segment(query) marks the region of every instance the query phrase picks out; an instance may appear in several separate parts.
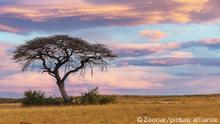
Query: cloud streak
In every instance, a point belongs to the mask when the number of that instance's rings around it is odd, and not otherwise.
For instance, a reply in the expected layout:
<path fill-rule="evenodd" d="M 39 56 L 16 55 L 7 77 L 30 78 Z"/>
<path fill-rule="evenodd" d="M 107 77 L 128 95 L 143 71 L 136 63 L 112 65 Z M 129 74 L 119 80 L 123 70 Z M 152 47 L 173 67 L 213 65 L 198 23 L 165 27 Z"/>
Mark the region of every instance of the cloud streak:
<path fill-rule="evenodd" d="M 169 43 L 153 43 L 137 44 L 122 44 L 118 43 L 114 44 L 109 44 L 108 46 L 112 48 L 112 50 L 118 54 L 120 58 L 121 57 L 137 57 L 151 54 L 159 51 L 166 50 L 174 49 L 179 48 L 179 44 L 175 42 L 171 42 Z"/>
<path fill-rule="evenodd" d="M 138 66 L 161 66 L 165 67 L 170 66 L 187 65 L 194 65 L 211 66 L 220 66 L 220 59 L 203 58 L 185 57 L 187 58 L 177 58 L 171 57 L 173 58 L 153 58 L 137 59 L 133 58 L 129 59 L 125 59 L 121 60 L 116 64 L 119 66 L 129 65 Z"/>
<path fill-rule="evenodd" d="M 4 25 L 1 25 L 0 23 L 0 31 L 7 32 L 16 33 L 21 31 L 22 30 L 18 29 Z"/>
<path fill-rule="evenodd" d="M 143 30 L 139 32 L 139 33 L 141 37 L 146 37 L 144 38 L 150 39 L 148 40 L 155 42 L 153 41 L 158 41 L 166 37 L 167 37 L 167 33 L 163 32 L 159 30 Z"/>

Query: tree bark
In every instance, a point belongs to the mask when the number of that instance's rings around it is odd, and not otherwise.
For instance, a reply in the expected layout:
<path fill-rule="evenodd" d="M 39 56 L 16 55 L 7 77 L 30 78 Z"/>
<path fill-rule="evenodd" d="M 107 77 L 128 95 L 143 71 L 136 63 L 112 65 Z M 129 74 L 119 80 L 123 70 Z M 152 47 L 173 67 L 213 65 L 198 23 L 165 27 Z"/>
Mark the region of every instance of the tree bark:
<path fill-rule="evenodd" d="M 69 103 L 72 102 L 65 89 L 65 87 L 63 82 L 61 82 L 57 83 L 57 84 L 59 88 L 59 90 L 63 98 L 65 103 Z"/>

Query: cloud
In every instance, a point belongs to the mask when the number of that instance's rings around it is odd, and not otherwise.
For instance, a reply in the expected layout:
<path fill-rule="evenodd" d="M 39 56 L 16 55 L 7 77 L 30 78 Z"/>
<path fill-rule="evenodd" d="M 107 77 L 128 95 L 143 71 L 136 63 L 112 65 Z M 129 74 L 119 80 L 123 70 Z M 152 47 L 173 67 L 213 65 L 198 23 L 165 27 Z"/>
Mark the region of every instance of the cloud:
<path fill-rule="evenodd" d="M 162 39 L 167 37 L 167 33 L 163 32 L 159 30 L 143 30 L 139 32 L 139 35 L 142 37 L 144 37 L 150 40 L 151 41 L 158 41 Z"/>
<path fill-rule="evenodd" d="M 198 73 L 186 72 L 188 73 L 184 72 L 179 72 L 181 73 L 174 73 L 174 75 L 181 76 L 186 76 L 195 77 L 199 77 L 212 76 L 220 76 L 220 73 L 210 73 L 206 72 Z"/>
<path fill-rule="evenodd" d="M 199 47 L 206 47 L 210 49 L 220 49 L 220 39 L 218 38 L 211 38 L 209 39 L 201 40 L 197 41 L 193 41 L 183 42 L 180 46 L 182 47 L 180 48 L 184 48 Z"/>
<path fill-rule="evenodd" d="M 164 86 L 159 82 L 166 79 L 170 77 L 169 76 L 165 74 L 161 74 L 160 78 L 156 77 L 154 76 L 156 75 L 148 74 L 150 72 L 142 71 L 139 67 L 131 66 L 124 66 L 126 67 L 121 67 L 113 68 L 108 72 L 102 73 L 104 72 L 95 71 L 93 76 L 92 78 L 89 74 L 82 79 L 82 80 L 75 78 L 74 77 L 70 78 L 70 82 L 79 83 L 87 82 L 94 85 L 102 85 L 100 86 L 106 85 L 111 87 L 124 88 L 143 89 L 150 89 Z M 148 77 L 150 76 L 143 76 L 145 75 L 151 75 L 151 78 Z M 134 74 L 135 72 L 135 75 L 132 75 L 132 73 Z M 128 77 L 126 76 L 131 75 Z"/>
<path fill-rule="evenodd" d="M 4 25 L 1 25 L 0 23 L 0 31 L 7 32 L 16 33 L 22 31 L 19 29 L 15 28 Z"/>
<path fill-rule="evenodd" d="M 11 93 L 18 94 L 13 96 L 21 97 L 25 91 L 30 90 L 41 90 L 52 95 L 56 93 L 55 91 L 58 91 L 56 85 L 55 81 L 52 80 L 52 78 L 46 75 L 40 74 L 42 73 L 32 72 L 28 72 L 22 73 L 23 72 L 18 72 L 11 75 L 5 75 L 5 76 L 0 78 L 0 85 L 1 83 L 0 92 L 0 97 L 2 97 L 2 93 L 4 96 L 4 93 Z"/>
<path fill-rule="evenodd" d="M 72 1 L 66 0 L 61 2 L 57 0 L 55 1 L 44 1 L 40 0 L 38 1 L 34 0 L 34 1 L 23 0 L 21 1 L 13 2 L 9 2 L 6 4 L 2 4 L 0 8 L 0 24 L 17 29 L 26 29 L 24 30 L 19 30 L 19 32 L 38 31 L 64 31 L 75 30 L 79 29 L 86 28 L 117 25 L 124 26 L 153 24 L 170 23 L 207 23 L 207 22 L 219 20 L 220 15 L 218 13 L 218 6 L 220 3 L 216 0 L 202 0 L 194 2 L 193 1 L 171 0 L 162 1 L 156 0 L 139 0 L 135 2 L 131 0 L 110 0 L 112 1 L 104 0 L 76 0 Z"/>
<path fill-rule="evenodd" d="M 47 2 L 39 1 L 35 3 L 28 3 L 30 4 L 25 3 L 21 3 L 16 5 L 6 6 L 1 7 L 1 11 L 0 14 L 2 15 L 6 15 L 11 14 L 15 17 L 34 21 L 35 22 L 40 22 L 45 21 L 49 19 L 53 19 L 67 17 L 75 16 L 82 17 L 81 19 L 84 20 L 91 20 L 95 19 L 96 16 L 101 16 L 104 18 L 111 18 L 107 16 L 109 15 L 108 14 L 112 13 L 113 16 L 118 11 L 120 12 L 128 9 L 129 8 L 118 5 L 107 5 L 99 6 L 88 4 L 82 1 L 78 1 L 78 5 L 76 1 L 63 3 L 61 4 L 53 2 Z M 74 6 L 70 5 L 74 3 Z"/>
<path fill-rule="evenodd" d="M 135 13 L 137 14 L 133 14 L 133 18 L 139 16 L 140 18 L 135 22 L 133 23 L 140 24 L 149 24 L 166 23 L 173 22 L 178 23 L 182 23 L 195 22 L 196 20 L 193 16 L 194 12 L 196 14 L 207 12 L 204 10 L 205 6 L 205 5 L 210 4 L 212 0 L 209 1 L 207 0 L 194 1 L 172 0 L 161 1 L 149 0 L 148 1 L 144 0 L 140 0 L 134 3 L 132 0 L 110 0 L 112 1 L 104 0 L 86 0 L 88 1 L 95 4 L 99 4 L 103 5 L 110 4 L 122 5 L 126 5 L 132 8 L 129 12 L 130 13 Z M 200 20 L 200 22 L 207 19 L 203 18 L 205 19 Z"/>
<path fill-rule="evenodd" d="M 209 0 L 206 4 L 205 3 L 203 8 L 202 8 L 200 13 L 191 13 L 191 15 L 192 19 L 196 21 L 197 22 L 215 23 L 219 23 L 220 21 L 220 15 L 218 11 L 219 10 L 218 8 L 220 4 L 220 1 L 218 0 Z"/>
<path fill-rule="evenodd" d="M 31 72 L 20 72 L 22 73 L 17 73 L 13 75 L 5 76 L 5 78 L 0 80 L 2 85 L 8 85 L 6 84 L 13 86 L 17 88 L 22 87 L 36 87 L 40 88 L 45 87 L 51 87 L 54 81 L 52 80 L 53 79 L 47 76 L 42 74 L 43 73 Z M 27 78 L 24 78 L 25 77 Z"/>
<path fill-rule="evenodd" d="M 139 58 L 131 58 L 119 60 L 116 64 L 116 65 L 121 66 L 125 66 L 124 62 L 125 64 L 126 62 L 126 66 L 130 65 L 137 66 L 161 66 L 165 67 L 170 66 L 187 65 L 194 65 L 211 66 L 220 66 L 220 59 L 210 58 L 198 58 L 194 57 L 178 58 L 171 57 L 171 58 Z"/>
<path fill-rule="evenodd" d="M 0 57 L 1 61 L 0 63 L 1 67 L 0 68 L 0 72 L 2 72 L 6 73 L 8 71 L 14 71 L 18 69 L 15 69 L 19 66 L 18 65 L 14 63 L 11 59 L 12 58 L 12 54 L 11 52 L 13 48 L 14 47 L 16 46 L 8 43 L 0 42 Z"/>
<path fill-rule="evenodd" d="M 177 51 L 173 51 L 171 52 L 166 56 L 168 57 L 181 58 L 183 58 L 194 57 L 192 53 L 190 52 Z"/>
<path fill-rule="evenodd" d="M 194 56 L 192 52 L 186 51 L 182 51 L 181 49 L 181 51 L 177 49 L 169 49 L 161 51 L 160 51 L 150 54 L 151 55 L 142 56 L 142 58 L 188 58 L 197 57 L 195 56 Z"/>
<path fill-rule="evenodd" d="M 171 42 L 169 43 L 153 43 L 137 44 L 118 44 L 120 43 L 112 44 L 108 44 L 109 47 L 117 54 L 121 57 L 137 57 L 147 55 L 160 51 L 174 49 L 179 48 L 179 44 L 175 42 Z"/>

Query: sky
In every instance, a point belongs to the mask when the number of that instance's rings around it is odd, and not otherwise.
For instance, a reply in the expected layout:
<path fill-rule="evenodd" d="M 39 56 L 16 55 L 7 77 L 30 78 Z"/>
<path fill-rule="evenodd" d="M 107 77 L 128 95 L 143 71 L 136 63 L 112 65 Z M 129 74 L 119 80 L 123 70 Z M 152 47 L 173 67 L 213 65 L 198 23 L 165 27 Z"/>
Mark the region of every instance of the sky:
<path fill-rule="evenodd" d="M 71 95 L 77 95 L 97 86 L 102 94 L 151 95 L 177 95 L 200 94 L 211 94 L 220 93 L 220 14 L 219 12 L 220 0 L 0 0 L 0 97 L 22 97 L 24 91 L 31 90 L 41 90 L 52 96 L 58 96 L 60 95 L 54 79 L 46 74 L 43 74 L 37 70 L 22 72 L 20 66 L 11 60 L 13 51 L 18 46 L 36 37 L 45 37 L 58 34 L 63 34 L 75 37 L 79 37 L 91 43 L 102 43 L 107 45 L 112 51 L 118 55 L 118 58 L 113 61 L 109 70 L 105 72 L 95 71 L 92 78 L 88 72 L 83 78 L 77 75 L 70 76 L 66 82 L 67 92 Z"/>

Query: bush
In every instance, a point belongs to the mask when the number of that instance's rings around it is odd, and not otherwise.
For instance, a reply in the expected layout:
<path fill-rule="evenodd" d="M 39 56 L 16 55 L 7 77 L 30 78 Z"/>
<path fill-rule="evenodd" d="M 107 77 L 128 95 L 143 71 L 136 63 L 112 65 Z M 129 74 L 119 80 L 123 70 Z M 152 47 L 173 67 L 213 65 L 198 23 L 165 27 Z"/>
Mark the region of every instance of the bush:
<path fill-rule="evenodd" d="M 100 104 L 106 104 L 111 103 L 115 103 L 116 97 L 112 95 L 110 96 L 101 96 L 99 100 Z"/>
<path fill-rule="evenodd" d="M 29 90 L 31 91 L 26 91 L 24 94 L 24 99 L 23 97 L 22 104 L 25 106 L 33 106 L 48 105 L 59 105 L 63 103 L 63 102 L 57 99 L 50 97 L 47 98 L 43 92 L 39 91 L 33 91 Z"/>
<path fill-rule="evenodd" d="M 38 106 L 55 105 L 63 105 L 64 103 L 63 99 L 61 98 L 46 97 L 44 92 L 38 91 L 33 91 L 29 90 L 31 91 L 26 91 L 24 94 L 24 98 L 22 100 L 22 104 L 25 106 Z M 110 96 L 104 95 L 100 95 L 98 91 L 98 87 L 96 87 L 88 92 L 82 93 L 83 94 L 79 97 L 75 97 L 74 102 L 75 100 L 75 104 L 105 104 L 114 103 L 116 98 L 116 97 L 112 95 Z M 73 99 L 72 97 L 71 99 Z"/>
<path fill-rule="evenodd" d="M 113 96 L 106 96 L 100 95 L 98 91 L 98 87 L 95 87 L 95 88 L 86 93 L 87 92 L 83 93 L 82 94 L 79 100 L 80 105 L 81 104 L 103 104 L 114 103 L 116 98 L 116 97 L 112 95 Z"/>

